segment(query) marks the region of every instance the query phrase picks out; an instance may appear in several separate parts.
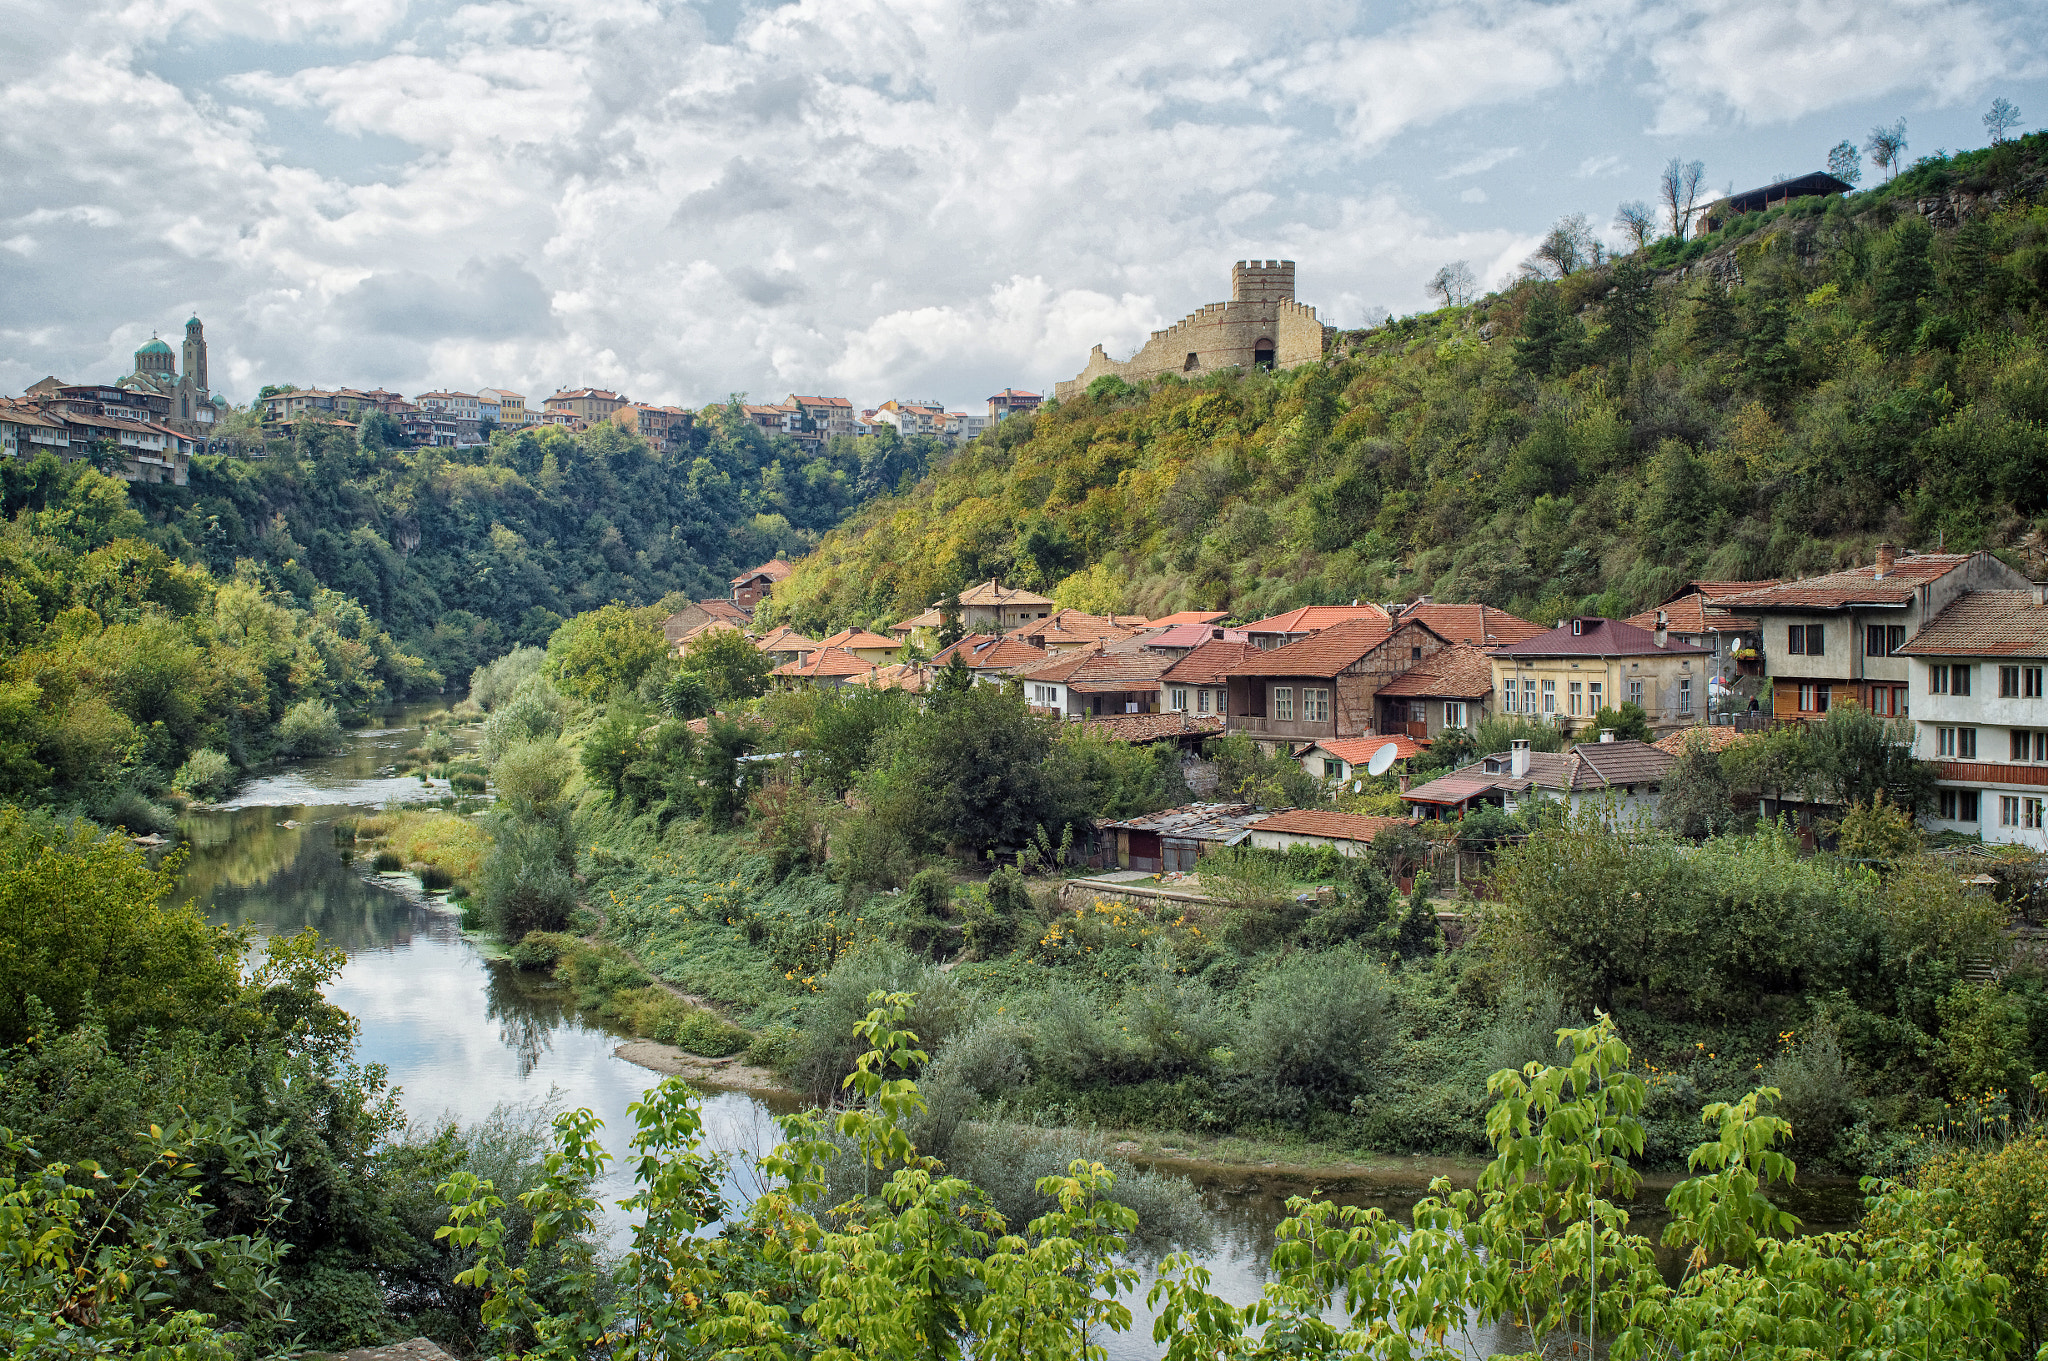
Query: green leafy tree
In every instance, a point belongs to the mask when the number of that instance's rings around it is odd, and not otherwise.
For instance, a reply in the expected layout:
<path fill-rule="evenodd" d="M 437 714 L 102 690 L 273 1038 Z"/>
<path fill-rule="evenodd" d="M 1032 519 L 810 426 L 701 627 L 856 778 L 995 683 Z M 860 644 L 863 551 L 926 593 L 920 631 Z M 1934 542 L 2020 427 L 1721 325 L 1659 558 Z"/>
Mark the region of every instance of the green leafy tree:
<path fill-rule="evenodd" d="M 1720 754 L 1714 750 L 1704 730 L 1690 730 L 1674 765 L 1661 782 L 1662 790 L 1656 814 L 1657 823 L 1680 836 L 1695 840 L 1736 830 L 1743 819 L 1734 804 L 1734 789 L 1725 772 Z"/>
<path fill-rule="evenodd" d="M 667 645 L 661 632 L 659 610 L 636 610 L 614 603 L 575 617 L 562 624 L 548 640 L 544 673 L 563 693 L 586 702 L 601 700 L 616 691 L 633 692 L 644 675 L 667 656 Z"/>
<path fill-rule="evenodd" d="M 1021 846 L 1038 825 L 1059 825 L 1060 799 L 1044 765 L 1052 747 L 1054 721 L 1031 714 L 1022 697 L 995 686 L 974 686 L 964 691 L 935 693 L 924 716 L 896 731 L 896 760 L 901 762 L 901 779 L 923 805 L 923 836 L 934 844 L 952 846 L 978 855 L 993 848 Z"/>
<path fill-rule="evenodd" d="M 1543 284 L 1531 285 L 1532 297 L 1523 319 L 1521 334 L 1513 346 L 1516 368 L 1539 377 L 1550 377 L 1572 372 L 1581 366 L 1585 353 L 1585 330 L 1583 322 L 1569 310 L 1558 288 Z"/>
<path fill-rule="evenodd" d="M 715 699 L 722 704 L 757 697 L 765 692 L 775 662 L 739 629 L 718 629 L 693 640 L 688 646 L 682 661 L 683 670 L 702 676 Z"/>
<path fill-rule="evenodd" d="M 1644 710 L 1632 701 L 1624 701 L 1619 707 L 1604 707 L 1595 715 L 1592 727 L 1596 732 L 1611 731 L 1616 740 L 1651 741 L 1653 736 Z"/>
<path fill-rule="evenodd" d="M 1606 328 L 1601 340 L 1603 350 L 1625 363 L 1630 362 L 1653 334 L 1657 320 L 1654 291 L 1655 273 L 1641 260 L 1631 257 L 1616 266 L 1611 277 L 1611 287 L 1602 310 Z"/>
<path fill-rule="evenodd" d="M 1806 765 L 1812 785 L 1821 798 L 1844 807 L 1873 803 L 1882 795 L 1896 808 L 1918 814 L 1931 807 L 1937 790 L 1935 764 L 1913 756 L 1914 733 L 1910 720 L 1885 718 L 1859 706 L 1849 704 L 1834 706 L 1821 720 L 1807 725 L 1804 735 Z"/>

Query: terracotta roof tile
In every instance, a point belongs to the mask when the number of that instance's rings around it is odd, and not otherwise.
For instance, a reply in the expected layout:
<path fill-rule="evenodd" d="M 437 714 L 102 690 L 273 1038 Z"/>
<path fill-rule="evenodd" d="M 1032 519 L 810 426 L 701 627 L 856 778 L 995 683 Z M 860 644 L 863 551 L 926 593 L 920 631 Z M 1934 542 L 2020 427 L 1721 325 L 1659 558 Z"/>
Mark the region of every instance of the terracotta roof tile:
<path fill-rule="evenodd" d="M 732 584 L 738 585 L 762 576 L 768 577 L 771 582 L 778 582 L 785 579 L 793 573 L 793 567 L 786 561 L 778 558 L 750 569 L 731 579 Z"/>
<path fill-rule="evenodd" d="M 746 623 L 749 617 L 743 609 L 724 599 L 715 598 L 696 602 L 701 609 L 716 617 L 724 618 L 736 623 Z"/>
<path fill-rule="evenodd" d="M 994 579 L 978 584 L 958 594 L 962 606 L 1053 605 L 1053 600 L 1021 589 L 1002 586 L 1000 582 Z M 934 602 L 933 609 L 939 609 L 941 602 Z"/>
<path fill-rule="evenodd" d="M 1937 579 L 1969 562 L 1973 554 L 1919 554 L 1900 556 L 1882 580 L 1877 579 L 1875 566 L 1859 567 L 1812 578 L 1783 582 L 1763 589 L 1719 598 L 1715 603 L 1723 608 L 1745 612 L 1779 610 L 1840 609 L 1852 604 L 1900 604 L 1911 600 L 1919 586 Z"/>
<path fill-rule="evenodd" d="M 856 682 L 874 689 L 893 689 L 912 694 L 925 693 L 931 688 L 932 672 L 928 665 L 897 663 L 877 667 Z"/>
<path fill-rule="evenodd" d="M 1044 683 L 1061 683 L 1084 693 L 1111 693 L 1137 688 L 1155 688 L 1172 660 L 1155 653 L 1078 650 L 1062 654 L 1041 665 L 1023 668 L 1019 673 L 1024 679 Z"/>
<path fill-rule="evenodd" d="M 1580 788 L 1596 782 L 1612 786 L 1656 782 L 1668 774 L 1674 762 L 1672 755 L 1651 744 L 1632 740 L 1610 742 L 1587 742 L 1574 746 L 1569 753 L 1576 761 L 1591 768 L 1592 780 L 1575 771 L 1573 788 Z"/>
<path fill-rule="evenodd" d="M 1380 688 L 1376 693 L 1387 697 L 1470 699 L 1482 698 L 1493 689 L 1491 656 L 1479 647 L 1459 645 L 1434 653 Z"/>
<path fill-rule="evenodd" d="M 1542 626 L 1495 608 L 1481 604 L 1416 603 L 1403 608 L 1397 617 L 1401 620 L 1420 620 L 1449 642 L 1485 646 L 1516 642 L 1544 631 Z"/>
<path fill-rule="evenodd" d="M 1273 649 L 1261 649 L 1244 659 L 1230 674 L 1246 676 L 1295 676 L 1317 678 L 1335 677 L 1406 629 L 1436 635 L 1424 623 L 1402 620 L 1391 627 L 1382 620 L 1358 617 L 1333 624 L 1313 634 Z"/>
<path fill-rule="evenodd" d="M 1755 619 L 1734 614 L 1711 603 L 1710 598 L 1701 591 L 1672 599 L 1660 606 L 1631 617 L 1624 622 L 1641 629 L 1654 630 L 1659 612 L 1665 615 L 1667 629 L 1671 632 L 1693 635 L 1715 631 L 1728 632 L 1755 631 L 1759 626 Z"/>
<path fill-rule="evenodd" d="M 758 640 L 757 645 L 763 652 L 808 652 L 817 650 L 821 644 L 798 633 L 787 625 L 779 626 Z"/>
<path fill-rule="evenodd" d="M 1020 639 L 1039 639 L 1048 647 L 1070 646 L 1079 643 L 1091 642 L 1098 638 L 1119 638 L 1131 636 L 1136 630 L 1112 620 L 1070 608 L 1062 608 L 1052 612 L 1044 618 L 1033 620 L 1009 630 L 1007 636 Z"/>
<path fill-rule="evenodd" d="M 1678 729 L 1653 743 L 1657 748 L 1675 757 L 1685 753 L 1688 743 L 1698 735 L 1703 735 L 1709 750 L 1719 752 L 1752 735 L 1729 725 L 1695 725 Z"/>
<path fill-rule="evenodd" d="M 943 625 L 943 618 L 938 610 L 932 609 L 890 625 L 890 631 L 907 633 L 914 629 L 921 628 L 937 629 Z"/>
<path fill-rule="evenodd" d="M 1276 833 L 1369 843 L 1382 830 L 1390 826 L 1405 825 L 1410 819 L 1393 816 L 1363 816 L 1322 809 L 1294 809 L 1274 815 L 1252 825 L 1252 832 Z"/>
<path fill-rule="evenodd" d="M 1199 716 L 1175 711 L 1156 714 L 1114 715 L 1090 719 L 1080 725 L 1084 732 L 1127 743 L 1149 742 L 1192 735 L 1221 735 L 1224 730 L 1224 718 L 1214 715 Z"/>
<path fill-rule="evenodd" d="M 965 665 L 974 670 L 987 671 L 1033 666 L 1048 659 L 1044 651 L 1020 640 L 997 635 L 969 634 L 935 655 L 932 660 L 935 666 L 948 664 L 955 653 L 961 653 Z"/>
<path fill-rule="evenodd" d="M 856 649 L 862 648 L 895 650 L 903 645 L 900 640 L 864 630 L 846 629 L 820 640 L 820 646 L 829 648 Z"/>
<path fill-rule="evenodd" d="M 1245 631 L 1256 633 L 1301 633 L 1324 629 L 1341 622 L 1357 620 L 1377 620 L 1383 628 L 1390 622 L 1387 612 L 1377 605 L 1362 604 L 1353 606 L 1306 606 L 1245 625 Z"/>
<path fill-rule="evenodd" d="M 1220 684 L 1249 656 L 1257 655 L 1262 651 L 1248 641 L 1212 640 L 1201 644 L 1174 662 L 1161 676 L 1166 683 L 1208 686 Z"/>
<path fill-rule="evenodd" d="M 1190 649 L 1219 636 L 1235 636 L 1237 640 L 1244 640 L 1242 630 L 1226 630 L 1217 625 L 1208 623 L 1185 623 L 1164 628 L 1145 640 L 1146 646 L 1157 648 L 1179 648 Z"/>
<path fill-rule="evenodd" d="M 772 674 L 795 678 L 840 678 L 866 675 L 876 669 L 875 665 L 845 650 L 834 647 L 821 647 L 818 651 L 798 660 L 776 667 Z"/>
<path fill-rule="evenodd" d="M 1185 610 L 1150 620 L 1153 627 L 1169 628 L 1185 624 L 1215 624 L 1227 617 L 1227 611 L 1215 611 Z"/>
<path fill-rule="evenodd" d="M 1912 656 L 1988 656 L 2038 658 L 2048 657 L 2048 606 L 2036 603 L 2035 593 L 2024 589 L 1965 592 L 1917 631 L 1901 651 Z"/>
<path fill-rule="evenodd" d="M 1592 617 L 1583 617 L 1537 635 L 1495 649 L 1495 655 L 1505 657 L 1577 656 L 1602 657 L 1658 655 L 1706 656 L 1705 649 L 1670 638 L 1663 647 L 1657 646 L 1652 632 L 1625 622 Z M 1574 621 L 1582 626 L 1582 632 L 1573 633 Z"/>
<path fill-rule="evenodd" d="M 1425 741 L 1420 742 L 1405 734 L 1369 735 L 1359 737 L 1326 739 L 1310 743 L 1310 749 L 1320 749 L 1350 765 L 1364 768 L 1378 750 L 1390 743 L 1396 747 L 1395 760 L 1408 759 L 1421 753 L 1429 744 Z"/>

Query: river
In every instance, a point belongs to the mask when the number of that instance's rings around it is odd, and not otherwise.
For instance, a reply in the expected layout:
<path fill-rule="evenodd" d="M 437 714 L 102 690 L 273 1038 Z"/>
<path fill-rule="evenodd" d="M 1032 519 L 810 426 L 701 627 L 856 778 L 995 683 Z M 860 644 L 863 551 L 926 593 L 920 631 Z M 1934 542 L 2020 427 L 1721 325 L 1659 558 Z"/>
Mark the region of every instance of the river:
<path fill-rule="evenodd" d="M 604 1121 L 606 1147 L 622 1155 L 632 1124 L 626 1108 L 660 1077 L 613 1054 L 620 1038 L 565 1008 L 559 991 L 532 987 L 509 965 L 489 959 L 461 932 L 459 915 L 438 895 L 425 894 L 410 874 L 374 874 L 363 861 L 346 862 L 333 839 L 335 821 L 388 804 L 448 793 L 446 786 L 392 773 L 391 765 L 419 739 L 418 721 L 439 703 L 399 709 L 371 727 L 351 733 L 337 755 L 301 761 L 245 783 L 222 807 L 184 815 L 180 828 L 191 849 L 179 896 L 195 898 L 215 921 L 249 927 L 258 938 L 314 927 L 348 958 L 327 996 L 360 1022 L 359 1058 L 384 1066 L 414 1121 L 478 1120 L 500 1107 L 589 1108 Z M 1194 1168 L 1212 1216 L 1212 1241 L 1198 1256 L 1212 1274 L 1211 1290 L 1239 1304 L 1257 1298 L 1286 1196 L 1306 1190 L 1302 1183 L 1256 1171 Z M 731 1153 L 766 1149 L 777 1139 L 771 1105 L 750 1094 L 706 1089 L 701 1103 L 710 1144 Z M 1405 1216 L 1429 1170 L 1421 1163 L 1406 1177 L 1346 1180 L 1336 1197 Z M 1137 1319 L 1131 1332 L 1103 1338 L 1112 1361 L 1153 1361 L 1163 1350 L 1153 1343 L 1143 1297 L 1150 1272 L 1130 1305 Z M 1506 1336 L 1471 1339 L 1473 1355 L 1525 1348 Z M 599 1190 L 608 1205 L 631 1191 L 616 1161 L 612 1178 Z M 622 1245 L 628 1222 L 613 1208 L 603 1226 L 614 1245 Z"/>

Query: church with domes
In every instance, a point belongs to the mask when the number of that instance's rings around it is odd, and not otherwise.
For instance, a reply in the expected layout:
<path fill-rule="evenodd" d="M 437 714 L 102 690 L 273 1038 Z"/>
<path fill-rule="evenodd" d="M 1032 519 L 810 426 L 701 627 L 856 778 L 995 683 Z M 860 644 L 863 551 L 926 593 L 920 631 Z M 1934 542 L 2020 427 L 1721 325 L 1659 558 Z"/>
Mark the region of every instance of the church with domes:
<path fill-rule="evenodd" d="M 224 399 L 212 394 L 208 387 L 207 348 L 201 320 L 195 315 L 186 322 L 181 374 L 178 356 L 164 340 L 154 337 L 135 352 L 135 372 L 118 380 L 116 385 L 128 391 L 163 398 L 169 408 L 159 420 L 193 439 L 206 439 L 218 415 L 227 407 Z"/>

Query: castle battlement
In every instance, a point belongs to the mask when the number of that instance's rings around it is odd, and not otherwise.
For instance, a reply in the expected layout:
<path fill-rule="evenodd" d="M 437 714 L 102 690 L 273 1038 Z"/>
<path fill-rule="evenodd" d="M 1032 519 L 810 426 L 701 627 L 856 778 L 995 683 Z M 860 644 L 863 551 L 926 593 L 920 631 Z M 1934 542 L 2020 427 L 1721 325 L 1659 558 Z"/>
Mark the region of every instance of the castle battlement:
<path fill-rule="evenodd" d="M 1055 384 L 1055 397 L 1063 401 L 1080 394 L 1096 379 L 1111 373 L 1130 381 L 1141 381 L 1171 372 L 1193 375 L 1234 367 L 1290 367 L 1322 358 L 1326 333 L 1313 308 L 1295 300 L 1295 262 L 1286 260 L 1245 260 L 1233 264 L 1230 300 L 1205 304 L 1171 326 L 1153 332 L 1138 353 L 1125 362 L 1110 359 L 1100 345 L 1095 346 L 1083 371 L 1075 379 Z"/>

